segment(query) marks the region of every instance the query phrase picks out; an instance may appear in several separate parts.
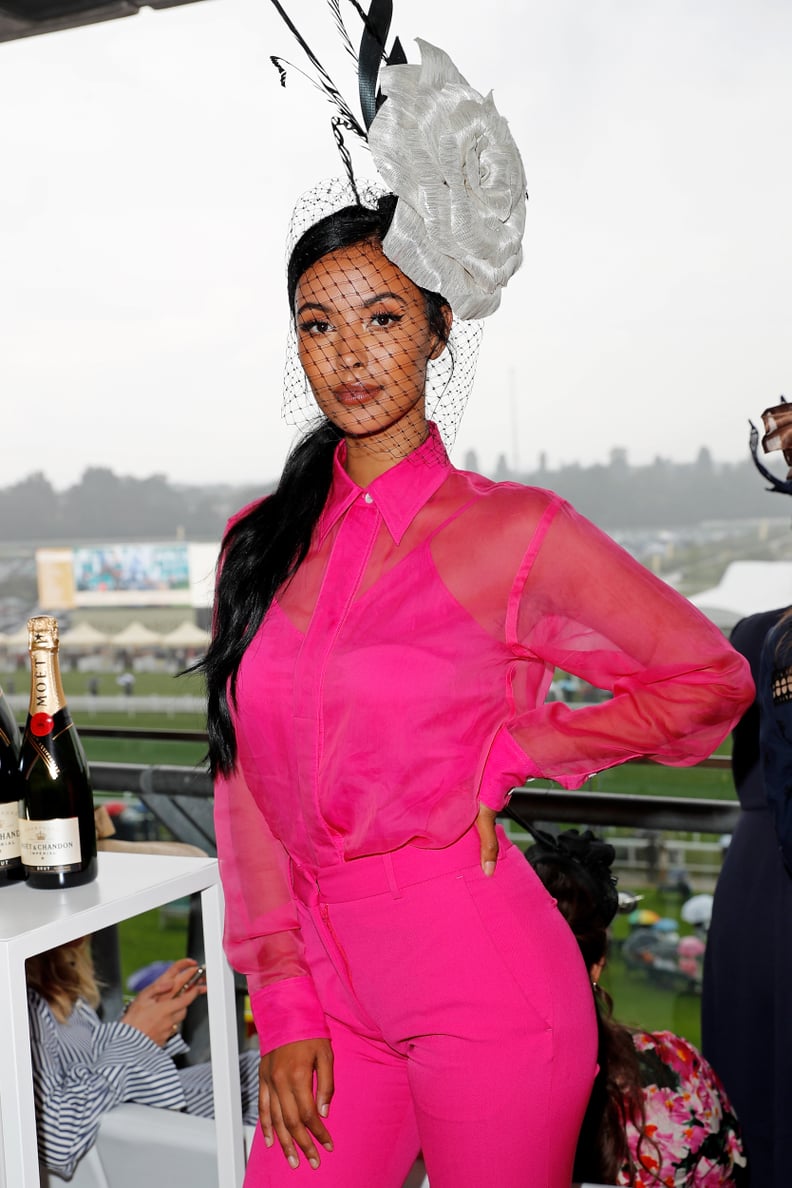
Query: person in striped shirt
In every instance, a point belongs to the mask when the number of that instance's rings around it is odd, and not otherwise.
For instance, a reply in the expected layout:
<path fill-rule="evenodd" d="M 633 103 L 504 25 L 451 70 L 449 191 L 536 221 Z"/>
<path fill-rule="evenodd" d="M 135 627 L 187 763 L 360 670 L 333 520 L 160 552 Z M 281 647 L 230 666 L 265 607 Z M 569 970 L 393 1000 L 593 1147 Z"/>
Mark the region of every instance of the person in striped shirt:
<path fill-rule="evenodd" d="M 40 1160 L 52 1171 L 70 1178 L 81 1158 L 94 1144 L 103 1115 L 125 1101 L 213 1117 L 212 1076 L 209 1062 L 179 1069 L 173 1059 L 188 1050 L 179 1030 L 190 1004 L 207 990 L 202 980 L 186 987 L 197 967 L 191 958 L 176 961 L 130 1003 L 118 1020 L 103 1022 L 97 1011 L 100 999 L 87 937 L 30 958 L 25 969 L 27 976 L 35 1102 Z M 244 1051 L 239 1057 L 244 1121 L 257 1122 L 258 1051 Z"/>

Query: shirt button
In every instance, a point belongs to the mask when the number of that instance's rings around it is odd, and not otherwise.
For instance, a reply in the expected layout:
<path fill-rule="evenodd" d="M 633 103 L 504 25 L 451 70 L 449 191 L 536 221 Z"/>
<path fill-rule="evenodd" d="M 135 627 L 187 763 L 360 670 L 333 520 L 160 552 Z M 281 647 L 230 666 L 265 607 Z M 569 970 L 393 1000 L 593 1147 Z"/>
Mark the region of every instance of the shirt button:
<path fill-rule="evenodd" d="M 373 502 L 373 496 L 368 492 L 366 492 L 363 497 L 365 503 L 370 504 Z"/>

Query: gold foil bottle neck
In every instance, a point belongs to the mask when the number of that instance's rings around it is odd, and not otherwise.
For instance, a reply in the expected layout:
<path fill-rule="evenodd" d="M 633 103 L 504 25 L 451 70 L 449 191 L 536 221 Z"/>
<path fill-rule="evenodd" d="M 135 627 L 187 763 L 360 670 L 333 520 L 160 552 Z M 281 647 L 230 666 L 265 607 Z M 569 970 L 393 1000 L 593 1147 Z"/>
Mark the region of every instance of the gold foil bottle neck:
<path fill-rule="evenodd" d="M 56 618 L 49 616 L 36 616 L 28 620 L 29 651 L 42 650 L 57 651 L 59 646 L 58 623 Z"/>

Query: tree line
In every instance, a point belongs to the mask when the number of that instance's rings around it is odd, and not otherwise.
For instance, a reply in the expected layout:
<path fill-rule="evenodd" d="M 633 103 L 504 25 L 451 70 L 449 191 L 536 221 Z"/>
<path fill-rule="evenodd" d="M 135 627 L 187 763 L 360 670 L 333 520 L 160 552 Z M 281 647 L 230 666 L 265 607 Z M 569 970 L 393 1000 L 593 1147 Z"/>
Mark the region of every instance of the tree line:
<path fill-rule="evenodd" d="M 40 471 L 0 490 L 0 540 L 34 542 L 164 539 L 219 540 L 229 515 L 248 501 L 270 490 L 273 484 L 252 490 L 233 486 L 189 486 L 172 484 L 160 473 L 142 479 L 117 475 L 108 468 L 87 468 L 79 482 L 59 493 Z M 533 470 L 514 472 L 502 455 L 492 476 L 553 489 L 606 530 L 679 527 L 706 521 L 786 516 L 787 502 L 765 491 L 766 485 L 749 460 L 736 463 L 716 463 L 704 448 L 694 463 L 676 463 L 659 457 L 650 465 L 630 466 L 624 450 L 613 449 L 608 464 L 568 464 L 550 470 L 542 458 Z M 466 469 L 480 470 L 475 451 L 469 451 L 463 463 Z"/>
<path fill-rule="evenodd" d="M 12 542 L 72 542 L 82 540 L 155 540 L 180 538 L 187 540 L 219 540 L 228 517 L 239 507 L 267 490 L 267 486 L 251 491 L 237 487 L 187 486 L 171 484 L 163 474 L 155 474 L 143 479 L 118 475 L 108 468 L 93 467 L 86 470 L 78 483 L 60 492 L 56 491 L 43 473 L 37 472 L 14 484 L 0 489 L 0 540 Z"/>
<path fill-rule="evenodd" d="M 735 520 L 785 516 L 792 510 L 784 499 L 767 491 L 768 483 L 759 475 L 750 459 L 734 463 L 717 463 L 705 446 L 694 463 L 676 463 L 659 456 L 649 465 L 631 466 L 623 449 L 612 449 L 609 463 L 586 466 L 574 463 L 550 470 L 540 457 L 538 466 L 530 471 L 513 472 L 502 454 L 493 477 L 549 488 L 568 500 L 587 517 L 608 531 L 638 528 L 676 528 L 713 520 Z M 465 461 L 466 468 L 477 469 L 475 452 L 471 450 Z"/>

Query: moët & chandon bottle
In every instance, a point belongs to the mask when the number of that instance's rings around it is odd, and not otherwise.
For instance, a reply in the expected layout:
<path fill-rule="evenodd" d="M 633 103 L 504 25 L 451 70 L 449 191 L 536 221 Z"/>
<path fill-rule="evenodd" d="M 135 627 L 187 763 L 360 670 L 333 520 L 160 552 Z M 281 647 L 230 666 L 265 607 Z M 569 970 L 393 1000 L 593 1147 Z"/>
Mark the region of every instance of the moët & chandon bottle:
<path fill-rule="evenodd" d="M 57 889 L 83 884 L 95 879 L 97 872 L 96 841 L 93 799 L 88 764 L 66 703 L 59 669 L 57 620 L 48 616 L 37 616 L 28 621 L 31 680 L 30 704 L 20 751 L 20 836 L 22 860 L 31 887 Z"/>
<path fill-rule="evenodd" d="M 19 791 L 20 787 L 18 770 L 20 745 L 19 729 L 8 702 L 0 687 L 0 887 L 25 878 L 25 872 L 21 862 L 18 819 L 19 815 Z"/>

